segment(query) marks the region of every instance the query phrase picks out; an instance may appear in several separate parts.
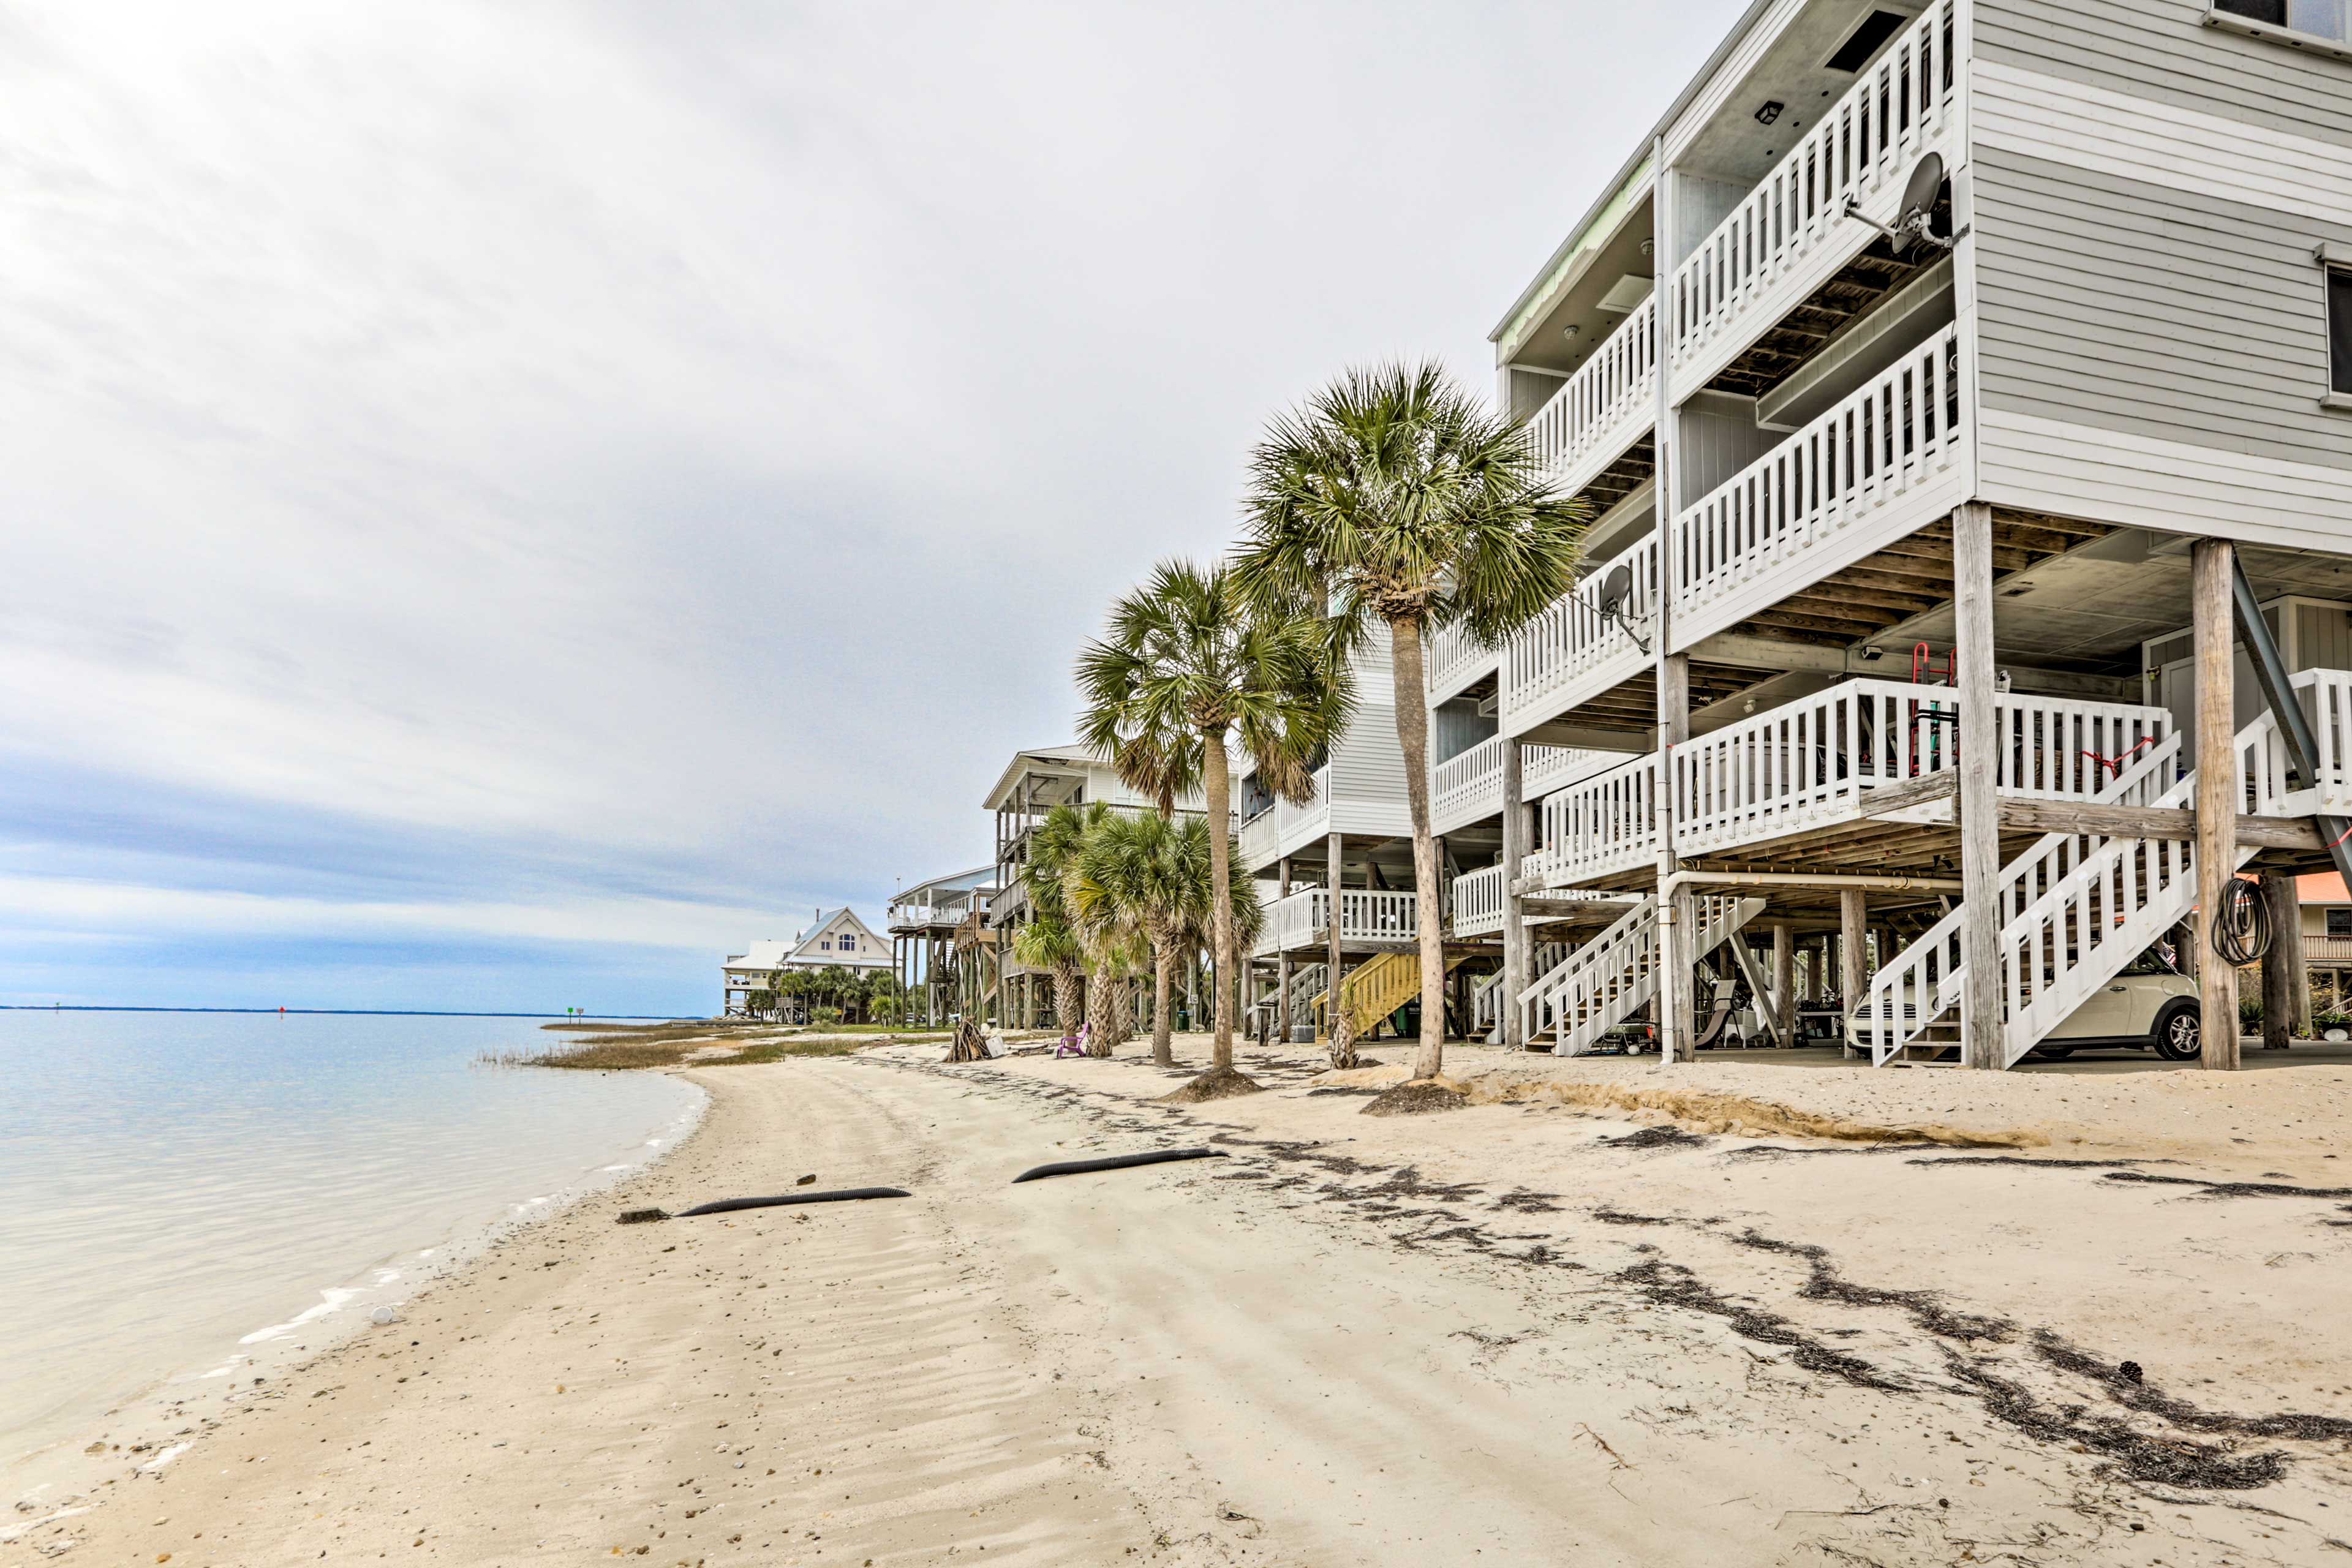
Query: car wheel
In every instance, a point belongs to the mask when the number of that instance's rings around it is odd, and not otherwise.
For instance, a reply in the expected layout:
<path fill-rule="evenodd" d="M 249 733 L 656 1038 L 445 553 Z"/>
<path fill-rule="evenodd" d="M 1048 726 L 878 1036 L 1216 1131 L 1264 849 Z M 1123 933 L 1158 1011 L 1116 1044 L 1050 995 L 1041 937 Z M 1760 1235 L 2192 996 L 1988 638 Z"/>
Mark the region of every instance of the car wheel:
<path fill-rule="evenodd" d="M 2160 1017 L 2151 1037 L 2151 1043 L 2156 1054 L 2167 1060 L 2183 1062 L 2197 1060 L 2201 1055 L 2201 1016 L 2197 1005 L 2181 1005 L 2169 1010 Z"/>
<path fill-rule="evenodd" d="M 2060 1061 L 2069 1058 L 2074 1053 L 2075 1047 L 2050 1047 L 2046 1046 L 2039 1048 L 2036 1055 L 2042 1059 Z"/>

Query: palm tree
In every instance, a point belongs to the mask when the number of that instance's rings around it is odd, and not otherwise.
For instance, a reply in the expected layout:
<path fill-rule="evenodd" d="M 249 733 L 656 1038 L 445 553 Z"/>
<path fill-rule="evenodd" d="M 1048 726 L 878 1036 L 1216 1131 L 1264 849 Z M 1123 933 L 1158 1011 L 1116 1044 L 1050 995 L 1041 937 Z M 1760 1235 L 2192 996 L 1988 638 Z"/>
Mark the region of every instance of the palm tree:
<path fill-rule="evenodd" d="M 1014 956 L 1027 968 L 1049 972 L 1053 977 L 1055 1018 L 1066 1037 L 1075 1035 L 1081 1022 L 1079 977 L 1087 957 L 1086 947 L 1072 926 L 1065 886 L 1087 827 L 1086 816 L 1076 808 L 1064 804 L 1052 808 L 1031 838 L 1028 860 L 1020 872 L 1033 916 L 1015 937 Z"/>
<path fill-rule="evenodd" d="M 1405 765 L 1412 831 L 1423 997 L 1422 1038 L 1412 1077 L 1424 1085 L 1443 1069 L 1444 973 L 1439 869 L 1430 816 L 1424 644 L 1431 633 L 1458 627 L 1485 646 L 1495 646 L 1533 619 L 1572 586 L 1591 506 L 1556 491 L 1521 422 L 1495 415 L 1453 383 L 1434 363 L 1350 371 L 1297 411 L 1276 419 L 1253 455 L 1243 542 L 1233 569 L 1244 593 L 1262 606 L 1327 603 L 1347 648 L 1360 647 L 1375 621 L 1390 632 L 1396 726 Z"/>
<path fill-rule="evenodd" d="M 1301 803 L 1314 795 L 1313 763 L 1344 723 L 1349 705 L 1332 670 L 1319 621 L 1296 612 L 1297 600 L 1271 599 L 1255 609 L 1245 601 L 1228 565 L 1162 562 L 1143 588 L 1117 601 L 1106 638 L 1088 645 L 1078 663 L 1083 739 L 1109 760 L 1126 783 L 1152 798 L 1165 818 L 1178 795 L 1198 785 L 1206 805 L 1211 866 L 1203 886 L 1224 886 L 1231 880 L 1231 743 L 1237 742 L 1270 790 Z M 1233 978 L 1241 967 L 1229 901 L 1211 900 L 1209 942 L 1215 965 L 1213 1063 L 1202 1084 L 1220 1080 L 1231 1093 L 1256 1087 L 1233 1068 Z"/>
<path fill-rule="evenodd" d="M 1080 927 L 1113 942 L 1139 941 L 1149 947 L 1154 973 L 1152 1058 L 1157 1065 L 1171 1066 L 1171 984 L 1179 953 L 1209 922 L 1210 836 L 1203 822 L 1189 817 L 1179 823 L 1155 814 L 1125 815 L 1107 812 L 1085 837 L 1070 882 L 1070 907 Z"/>

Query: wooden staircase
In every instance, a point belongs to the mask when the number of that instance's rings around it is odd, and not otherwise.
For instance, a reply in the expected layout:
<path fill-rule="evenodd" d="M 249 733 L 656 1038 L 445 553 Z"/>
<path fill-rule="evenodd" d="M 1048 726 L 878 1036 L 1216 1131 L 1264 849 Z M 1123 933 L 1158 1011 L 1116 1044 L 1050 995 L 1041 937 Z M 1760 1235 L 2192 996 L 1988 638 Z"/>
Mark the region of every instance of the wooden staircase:
<path fill-rule="evenodd" d="M 1380 1022 L 1420 996 L 1421 987 L 1419 953 L 1380 953 L 1346 973 L 1340 984 L 1341 1002 L 1359 1040 L 1368 1039 Z M 1318 1037 L 1328 1037 L 1328 989 L 1313 999 L 1318 1018 Z M 1449 974 L 1469 958 L 1465 955 L 1447 955 L 1446 969 Z"/>
<path fill-rule="evenodd" d="M 1655 997 L 1660 965 L 1656 899 L 1644 899 L 1591 941 L 1584 944 L 1523 992 L 1518 1001 L 1525 1011 L 1526 1037 L 1531 1048 L 1549 1037 L 1554 1054 L 1577 1057 L 1593 1048 L 1610 1030 Z M 1709 895 L 1696 899 L 1692 960 L 1703 959 L 1763 911 L 1766 900 Z"/>
<path fill-rule="evenodd" d="M 2192 842 L 2179 839 L 2108 838 L 2059 832 L 2045 835 L 2002 869 L 1999 949 L 2002 1000 L 2002 1067 L 2014 1066 L 2123 968 L 2192 910 L 2198 889 Z M 1953 1059 L 1962 1041 L 1963 980 L 1971 960 L 1960 949 L 1961 906 L 1957 906 L 1877 973 L 1861 1004 L 1855 1031 L 1878 1066 Z M 2197 773 L 2176 776 L 2184 737 L 2175 732 L 2094 796 L 2098 803 L 2181 809 L 2193 802 Z M 2282 813 L 2270 755 L 2276 746 L 2275 720 L 2266 712 L 2237 733 L 2227 764 L 2239 771 L 2239 795 L 2259 816 Z M 2242 846 L 2232 866 L 2242 866 L 2258 851 Z"/>

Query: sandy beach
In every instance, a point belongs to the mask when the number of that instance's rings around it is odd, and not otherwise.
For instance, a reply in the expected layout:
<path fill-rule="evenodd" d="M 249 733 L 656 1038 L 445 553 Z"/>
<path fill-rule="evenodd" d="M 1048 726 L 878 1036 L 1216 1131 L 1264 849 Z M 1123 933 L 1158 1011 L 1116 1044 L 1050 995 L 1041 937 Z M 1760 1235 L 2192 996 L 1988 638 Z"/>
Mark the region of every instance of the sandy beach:
<path fill-rule="evenodd" d="M 944 1065 L 930 1045 L 690 1071 L 713 1097 L 700 1133 L 658 1167 L 530 1231 L 274 1387 L 157 1472 L 121 1470 L 79 1511 L 26 1531 L 0 1560 L 231 1565 L 337 1562 L 753 1563 L 2305 1563 L 2352 1553 L 2352 1359 L 2329 1332 L 2352 1245 L 2347 1058 L 2304 1051 L 2235 1077 L 2105 1066 L 1987 1076 L 1716 1059 L 1666 1079 L 1649 1064 L 1454 1054 L 1486 1104 L 1452 1116 L 1377 1120 L 1359 1114 L 1381 1070 L 1330 1079 L 1307 1047 L 1241 1055 L 1272 1092 L 1195 1108 L 1154 1103 L 1176 1080 L 1141 1058 Z M 618 1226 L 621 1210 L 788 1189 L 804 1174 L 824 1187 L 898 1184 L 913 1198 Z M 1020 1186 L 1010 1177 L 1038 1162 L 1192 1143 L 1225 1158 Z M 1665 1083 L 1724 1098 L 1678 1108 L 1598 1102 Z M 1839 1137 L 1767 1130 L 1792 1106 Z M 1941 1143 L 1873 1142 L 1870 1129 L 1929 1129 Z"/>

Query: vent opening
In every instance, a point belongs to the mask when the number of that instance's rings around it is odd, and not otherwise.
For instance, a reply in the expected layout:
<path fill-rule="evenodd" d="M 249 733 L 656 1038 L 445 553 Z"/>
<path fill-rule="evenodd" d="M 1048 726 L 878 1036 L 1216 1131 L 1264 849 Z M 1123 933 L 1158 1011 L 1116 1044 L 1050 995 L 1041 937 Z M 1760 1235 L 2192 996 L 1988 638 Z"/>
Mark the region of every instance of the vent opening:
<path fill-rule="evenodd" d="M 1888 40 L 1906 25 L 1909 18 L 1899 13 L 1876 9 L 1868 16 L 1827 62 L 1828 68 L 1849 74 L 1859 72 Z"/>

